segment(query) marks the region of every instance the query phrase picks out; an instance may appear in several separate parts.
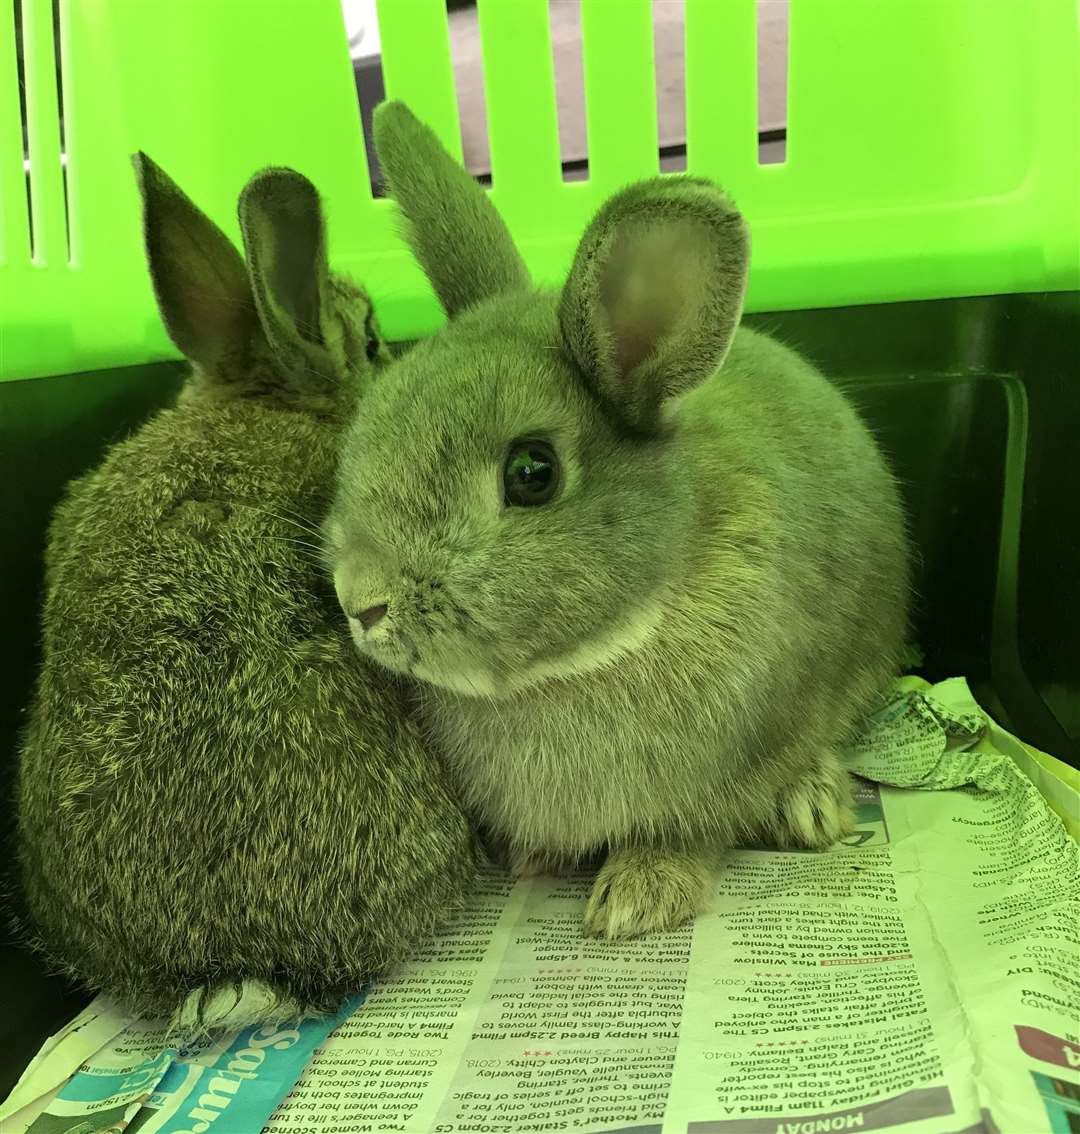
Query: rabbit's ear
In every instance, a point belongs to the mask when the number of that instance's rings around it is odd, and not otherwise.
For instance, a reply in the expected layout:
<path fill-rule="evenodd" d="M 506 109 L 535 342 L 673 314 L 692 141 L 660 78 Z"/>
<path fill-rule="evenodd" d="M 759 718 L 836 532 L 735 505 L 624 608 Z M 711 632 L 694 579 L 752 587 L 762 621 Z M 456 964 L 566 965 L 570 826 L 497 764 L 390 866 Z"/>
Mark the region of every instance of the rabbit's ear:
<path fill-rule="evenodd" d="M 253 176 L 240 195 L 238 211 L 252 288 L 262 327 L 273 350 L 284 365 L 329 377 L 335 369 L 327 340 L 333 332 L 327 325 L 331 293 L 322 208 L 317 190 L 307 178 L 288 168 L 268 168 Z"/>
<path fill-rule="evenodd" d="M 749 235 L 740 213 L 719 188 L 707 180 L 686 177 L 650 179 L 619 192 L 601 208 L 583 236 L 561 297 L 559 315 L 563 342 L 598 397 L 628 430 L 648 434 L 657 428 L 663 403 L 704 381 L 723 362 L 741 313 L 749 264 Z"/>
<path fill-rule="evenodd" d="M 151 277 L 160 313 L 171 339 L 187 358 L 212 369 L 243 347 L 257 326 L 256 312 L 243 258 L 225 235 L 144 152 L 138 152 L 132 158 L 142 197 L 144 239 Z"/>
<path fill-rule="evenodd" d="M 391 101 L 376 106 L 373 123 L 376 151 L 391 197 L 395 200 L 404 219 L 405 237 L 431 283 L 449 318 L 483 299 L 530 286 L 529 274 L 506 226 L 481 185 L 445 150 L 432 130 L 416 118 L 403 102 Z"/>

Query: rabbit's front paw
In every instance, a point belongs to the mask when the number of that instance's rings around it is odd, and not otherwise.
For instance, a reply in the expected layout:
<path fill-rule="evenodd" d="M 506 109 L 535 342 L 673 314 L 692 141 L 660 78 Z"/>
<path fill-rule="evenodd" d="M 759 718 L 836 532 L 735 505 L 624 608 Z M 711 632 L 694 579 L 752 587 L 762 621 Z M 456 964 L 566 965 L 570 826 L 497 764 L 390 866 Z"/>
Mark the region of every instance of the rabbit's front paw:
<path fill-rule="evenodd" d="M 782 791 L 777 800 L 775 816 L 768 826 L 769 841 L 780 848 L 797 847 L 826 851 L 854 829 L 854 810 L 849 776 L 832 752 L 825 752 L 814 761 L 810 769 L 794 784 Z"/>
<path fill-rule="evenodd" d="M 597 876 L 587 908 L 584 924 L 584 935 L 614 940 L 638 936 L 646 933 L 673 929 L 693 919 L 705 907 L 711 879 L 710 865 L 703 857 L 648 848 L 630 848 L 612 852 Z"/>

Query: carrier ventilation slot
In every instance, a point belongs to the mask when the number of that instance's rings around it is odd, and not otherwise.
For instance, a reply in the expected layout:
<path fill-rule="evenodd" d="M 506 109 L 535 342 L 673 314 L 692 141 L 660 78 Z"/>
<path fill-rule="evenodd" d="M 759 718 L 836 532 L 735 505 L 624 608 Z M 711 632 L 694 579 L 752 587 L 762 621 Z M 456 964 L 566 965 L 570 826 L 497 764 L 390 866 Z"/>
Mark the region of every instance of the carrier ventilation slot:
<path fill-rule="evenodd" d="M 33 216 L 31 186 L 31 170 L 30 165 L 27 102 L 27 93 L 24 54 L 22 10 L 23 0 L 14 0 L 15 45 L 17 64 L 17 77 L 19 100 L 23 165 L 25 173 L 25 185 L 30 251 L 33 257 L 34 247 Z"/>
<path fill-rule="evenodd" d="M 341 0 L 345 31 L 354 78 L 366 154 L 369 178 L 373 197 L 384 197 L 383 179 L 374 145 L 372 123 L 374 107 L 385 98 L 380 36 L 374 0 Z"/>
<path fill-rule="evenodd" d="M 492 168 L 489 139 L 486 94 L 477 7 L 471 4 L 448 4 L 447 20 L 451 61 L 460 128 L 463 164 L 483 185 L 492 185 Z"/>
<path fill-rule="evenodd" d="M 789 40 L 789 0 L 757 0 L 757 62 L 758 156 L 759 164 L 781 164 L 787 160 L 787 107 Z"/>
<path fill-rule="evenodd" d="M 53 41 L 58 110 L 61 172 L 63 188 L 66 245 L 69 263 L 71 258 L 71 230 L 70 201 L 65 127 L 66 109 L 64 98 L 62 43 L 62 33 L 60 9 L 61 0 L 52 0 Z"/>
<path fill-rule="evenodd" d="M 51 0 L 49 7 L 13 0 L 23 167 L 26 191 L 28 231 L 31 258 L 40 263 L 70 262 L 70 211 L 65 137 L 62 52 L 63 32 L 59 0 Z M 60 226 L 60 213 L 64 216 L 62 232 Z"/>
<path fill-rule="evenodd" d="M 549 0 L 548 8 L 557 110 L 560 162 L 563 181 L 587 180 L 589 174 L 582 33 L 581 0 Z"/>
<path fill-rule="evenodd" d="M 687 167 L 686 129 L 685 0 L 652 0 L 659 167 L 661 172 L 684 172 Z"/>

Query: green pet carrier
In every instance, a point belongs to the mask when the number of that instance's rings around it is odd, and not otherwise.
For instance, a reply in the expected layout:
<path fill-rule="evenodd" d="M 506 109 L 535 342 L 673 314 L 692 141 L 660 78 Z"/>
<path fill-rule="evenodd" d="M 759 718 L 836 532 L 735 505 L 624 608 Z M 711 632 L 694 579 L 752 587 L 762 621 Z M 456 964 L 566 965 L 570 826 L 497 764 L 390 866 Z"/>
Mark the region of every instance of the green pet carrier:
<path fill-rule="evenodd" d="M 748 217 L 754 243 L 747 320 L 780 335 L 847 387 L 880 436 L 903 482 L 918 558 L 917 635 L 928 679 L 964 673 L 983 705 L 1014 733 L 1061 760 L 1080 764 L 1080 105 L 1080 15 L 1075 0 L 790 0 L 785 161 L 759 162 L 755 0 L 685 0 L 685 168 L 723 183 Z M 327 206 L 331 261 L 369 287 L 390 338 L 414 340 L 440 325 L 440 308 L 396 232 L 390 203 L 374 194 L 340 0 L 7 0 L 0 7 L 0 536 L 4 618 L 0 720 L 7 810 L 15 741 L 37 662 L 37 624 L 45 527 L 64 484 L 175 394 L 184 371 L 156 313 L 142 249 L 132 152 L 145 149 L 235 238 L 237 192 L 259 166 L 292 165 L 318 184 Z M 478 0 L 492 194 L 538 282 L 558 284 L 588 217 L 614 188 L 659 171 L 651 0 L 580 0 L 587 177 L 570 178 L 562 167 L 548 0 Z M 456 154 L 463 152 L 445 3 L 440 0 L 380 0 L 378 18 L 385 94 L 406 100 Z M 0 1096 L 44 1040 L 85 1001 L 13 944 L 0 943 Z"/>

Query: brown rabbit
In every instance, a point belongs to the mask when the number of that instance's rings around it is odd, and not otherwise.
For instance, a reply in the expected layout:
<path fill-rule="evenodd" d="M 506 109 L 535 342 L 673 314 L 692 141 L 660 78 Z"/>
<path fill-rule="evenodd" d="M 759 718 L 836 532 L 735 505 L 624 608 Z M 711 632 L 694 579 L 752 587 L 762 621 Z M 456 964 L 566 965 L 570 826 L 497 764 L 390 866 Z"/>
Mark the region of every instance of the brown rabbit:
<path fill-rule="evenodd" d="M 185 1024 L 240 1024 L 331 1009 L 373 975 L 402 958 L 460 902 L 474 870 L 473 837 L 438 764 L 423 744 L 395 680 L 353 652 L 319 562 L 315 534 L 332 480 L 341 425 L 355 408 L 358 392 L 387 358 L 366 293 L 328 271 L 319 197 L 310 182 L 290 170 L 265 170 L 244 189 L 239 210 L 248 262 L 157 166 L 139 154 L 147 252 L 159 307 L 173 341 L 195 365 L 179 400 L 109 452 L 101 466 L 71 485 L 51 524 L 43 622 L 44 660 L 19 758 L 18 831 L 22 882 L 37 944 L 65 973 L 139 1011 Z"/>

